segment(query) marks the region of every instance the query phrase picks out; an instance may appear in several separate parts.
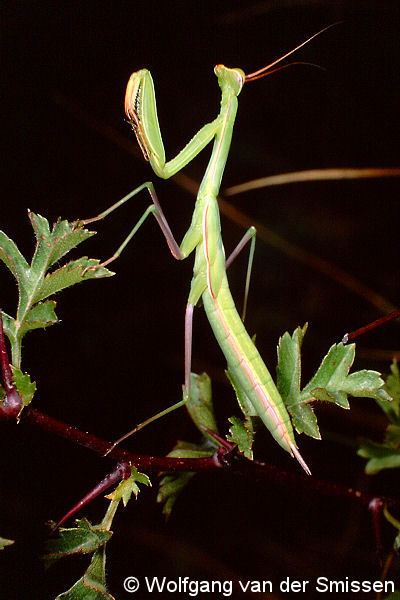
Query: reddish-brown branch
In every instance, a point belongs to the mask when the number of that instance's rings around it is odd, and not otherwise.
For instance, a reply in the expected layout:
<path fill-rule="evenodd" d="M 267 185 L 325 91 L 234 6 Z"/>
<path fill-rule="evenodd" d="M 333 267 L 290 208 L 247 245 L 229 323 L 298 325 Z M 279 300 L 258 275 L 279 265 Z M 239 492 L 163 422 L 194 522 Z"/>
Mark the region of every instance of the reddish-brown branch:
<path fill-rule="evenodd" d="M 392 320 L 400 317 L 400 309 L 397 309 L 389 314 L 361 327 L 354 331 L 350 333 L 346 333 L 343 337 L 342 342 L 345 344 L 366 333 Z"/>
<path fill-rule="evenodd" d="M 133 453 L 120 447 L 114 447 L 107 457 L 121 463 L 126 463 L 146 472 L 175 471 L 209 471 L 223 468 L 241 476 L 249 476 L 256 479 L 267 479 L 279 484 L 345 499 L 354 499 L 366 506 L 376 497 L 340 484 L 316 479 L 298 474 L 285 472 L 274 466 L 255 461 L 250 461 L 233 452 L 228 452 L 222 448 L 212 457 L 202 458 L 182 458 L 158 457 Z M 33 425 L 87 448 L 103 456 L 112 444 L 93 435 L 57 420 L 31 408 L 26 408 L 22 416 L 22 423 Z M 393 507 L 400 507 L 400 499 L 380 497 L 382 501 Z"/>
<path fill-rule="evenodd" d="M 164 457 L 155 457 L 146 455 L 134 454 L 120 447 L 114 447 L 107 456 L 121 463 L 128 463 L 135 466 L 141 470 L 156 472 L 165 470 L 180 471 L 190 471 L 213 470 L 222 466 L 217 456 L 208 458 L 188 459 L 184 459 Z M 112 445 L 111 443 L 101 439 L 92 434 L 82 431 L 77 428 L 57 420 L 34 409 L 28 408 L 23 413 L 22 418 L 22 422 L 31 424 L 39 427 L 42 429 L 85 447 L 103 456 L 109 450 Z"/>

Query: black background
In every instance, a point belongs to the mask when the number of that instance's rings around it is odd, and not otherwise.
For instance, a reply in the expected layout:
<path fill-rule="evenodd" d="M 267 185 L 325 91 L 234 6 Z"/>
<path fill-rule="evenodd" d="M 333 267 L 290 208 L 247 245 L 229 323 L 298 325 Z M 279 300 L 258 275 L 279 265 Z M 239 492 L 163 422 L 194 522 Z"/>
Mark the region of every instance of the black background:
<path fill-rule="evenodd" d="M 371 2 L 19 2 L 3 3 L 4 158 L 5 170 L 0 225 L 29 257 L 34 241 L 26 215 L 27 206 L 53 221 L 59 216 L 72 219 L 93 216 L 154 174 L 140 156 L 126 151 L 136 143 L 124 119 L 122 100 L 130 72 L 149 67 L 155 81 L 160 122 L 168 157 L 173 157 L 195 132 L 218 113 L 219 94 L 212 68 L 218 62 L 253 72 L 328 24 L 343 21 L 301 50 L 295 59 L 317 63 L 327 71 L 304 66 L 294 67 L 245 87 L 239 99 L 239 111 L 223 185 L 227 187 L 257 177 L 310 168 L 388 166 L 399 165 L 399 4 L 391 1 Z M 368 512 L 354 503 L 274 484 L 215 473 L 198 475 L 181 497 L 167 525 L 155 503 L 157 482 L 117 517 L 109 549 L 108 578 L 111 592 L 119 599 L 131 597 L 121 587 L 126 575 L 221 579 L 344 578 L 380 578 Z M 38 383 L 36 408 L 107 439 L 115 439 L 130 427 L 179 399 L 183 372 L 183 315 L 191 274 L 191 260 L 178 264 L 172 259 L 154 222 L 147 222 L 115 267 L 117 276 L 68 290 L 58 297 L 59 326 L 26 337 L 23 366 Z M 390 179 L 299 184 L 247 193 L 232 199 L 236 206 L 289 241 L 311 251 L 348 272 L 392 302 L 398 299 L 398 181 Z M 3 586 L 7 598 L 52 598 L 69 587 L 84 571 L 86 562 L 68 560 L 44 574 L 39 558 L 46 535 L 45 520 L 57 519 L 111 468 L 111 462 L 22 425 L 2 425 L 1 535 L 17 542 L 1 554 Z M 257 245 L 247 323 L 269 367 L 274 368 L 278 336 L 307 321 L 311 324 L 303 348 L 304 383 L 329 347 L 346 332 L 382 315 L 362 295 L 353 292 L 261 241 Z M 299 446 L 316 477 L 395 496 L 399 486 L 386 474 L 368 480 L 363 474 L 364 462 L 354 454 L 358 434 L 381 439 L 384 423 L 371 400 L 353 401 L 351 413 L 324 406 L 319 412 L 324 442 L 299 439 Z M 210 373 L 222 432 L 226 430 L 225 416 L 238 410 L 223 375 L 224 361 L 200 309 L 195 314 L 193 370 Z M 158 455 L 168 452 L 177 438 L 197 440 L 197 433 L 182 410 L 153 425 L 125 444 L 134 451 Z M 81 247 L 81 253 L 104 259 L 112 253 L 149 201 L 143 194 L 99 226 L 99 235 Z M 189 224 L 194 199 L 170 180 L 154 183 L 176 238 L 180 240 Z M 390 351 L 396 349 L 396 322 L 361 340 L 357 368 L 389 369 Z M 258 436 L 257 456 L 298 474 L 300 468 L 265 435 Z M 1 273 L 1 307 L 13 313 L 17 291 L 5 269 Z M 240 304 L 246 261 L 243 256 L 229 273 L 233 291 Z M 232 249 L 244 230 L 222 217 L 223 235 L 227 251 Z M 209 154 L 207 150 L 184 171 L 199 182 Z M 92 521 L 100 520 L 106 505 L 99 499 L 85 512 Z M 100 126 L 113 128 L 108 139 Z"/>

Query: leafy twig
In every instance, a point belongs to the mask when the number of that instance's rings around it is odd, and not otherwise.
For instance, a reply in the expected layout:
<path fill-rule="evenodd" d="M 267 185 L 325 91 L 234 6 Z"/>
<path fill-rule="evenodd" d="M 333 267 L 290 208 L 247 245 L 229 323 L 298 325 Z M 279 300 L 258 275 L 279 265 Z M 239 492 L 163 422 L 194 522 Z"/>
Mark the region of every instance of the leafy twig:
<path fill-rule="evenodd" d="M 223 469 L 242 476 L 247 475 L 260 479 L 269 479 L 277 483 L 310 490 L 327 495 L 356 500 L 367 506 L 376 496 L 337 483 L 318 480 L 314 478 L 306 478 L 300 475 L 283 471 L 272 465 L 268 465 L 260 462 L 255 463 L 231 454 L 230 459 L 226 461 L 226 455 L 223 451 L 206 458 L 183 458 L 157 457 L 132 453 L 122 448 L 118 447 L 112 450 L 108 457 L 123 463 L 134 465 L 139 469 L 148 472 L 171 471 L 209 471 Z M 33 425 L 83 446 L 103 456 L 110 446 L 109 442 L 57 420 L 29 407 L 24 411 L 22 422 Z M 389 497 L 381 497 L 388 506 L 400 506 L 400 499 Z"/>

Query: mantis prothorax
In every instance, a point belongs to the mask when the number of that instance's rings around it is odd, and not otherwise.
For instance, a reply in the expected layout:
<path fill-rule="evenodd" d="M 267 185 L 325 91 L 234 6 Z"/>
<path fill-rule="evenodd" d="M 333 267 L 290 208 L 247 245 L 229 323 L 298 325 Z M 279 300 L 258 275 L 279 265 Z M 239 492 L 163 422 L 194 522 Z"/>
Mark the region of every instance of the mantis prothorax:
<path fill-rule="evenodd" d="M 190 389 L 191 353 L 193 310 L 201 298 L 215 336 L 227 361 L 229 370 L 256 413 L 262 420 L 278 444 L 296 458 L 307 474 L 311 472 L 298 450 L 294 437 L 291 421 L 282 399 L 271 376 L 258 351 L 246 330 L 233 302 L 225 270 L 248 240 L 252 239 L 254 245 L 255 228 L 250 228 L 231 256 L 226 260 L 221 236 L 220 219 L 217 199 L 229 151 L 238 104 L 238 96 L 245 82 L 255 80 L 276 70 L 275 65 L 320 34 L 325 28 L 283 56 L 258 71 L 247 75 L 239 68 L 228 68 L 220 64 L 214 68 L 221 92 L 220 111 L 216 119 L 202 127 L 176 157 L 166 163 L 164 149 L 158 119 L 153 81 L 150 72 L 145 69 L 133 73 L 128 82 L 125 99 L 125 111 L 145 158 L 159 177 L 169 178 L 179 171 L 201 152 L 209 142 L 214 141 L 211 157 L 199 189 L 191 223 L 180 246 L 175 240 L 163 213 L 152 183 L 146 182 L 94 219 L 87 220 L 83 223 L 103 218 L 146 187 L 153 201 L 124 242 L 113 256 L 104 262 L 103 266 L 117 258 L 149 214 L 153 214 L 158 222 L 173 256 L 180 261 L 195 251 L 194 271 L 185 316 L 185 369 L 184 400 L 188 398 Z"/>

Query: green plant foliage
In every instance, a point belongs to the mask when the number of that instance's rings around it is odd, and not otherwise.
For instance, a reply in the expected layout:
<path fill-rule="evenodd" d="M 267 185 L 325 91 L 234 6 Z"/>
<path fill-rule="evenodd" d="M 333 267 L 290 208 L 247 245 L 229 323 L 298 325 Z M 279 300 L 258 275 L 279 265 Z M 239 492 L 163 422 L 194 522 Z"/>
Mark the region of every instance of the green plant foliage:
<path fill-rule="evenodd" d="M 303 401 L 301 395 L 301 348 L 304 336 L 307 330 L 308 324 L 306 324 L 302 327 L 297 327 L 292 336 L 287 332 L 279 339 L 278 348 L 277 383 L 277 387 L 289 412 L 292 417 L 294 426 L 299 433 L 303 433 L 316 439 L 321 439 L 316 417 L 312 408 L 309 403 Z"/>
<path fill-rule="evenodd" d="M 243 421 L 236 417 L 233 416 L 228 419 L 232 426 L 230 428 L 230 433 L 227 437 L 227 440 L 237 445 L 239 450 L 244 456 L 250 460 L 253 460 L 253 450 L 252 450 L 254 435 L 252 422 L 251 418 L 247 418 Z"/>
<path fill-rule="evenodd" d="M 36 383 L 31 381 L 30 376 L 19 369 L 12 367 L 12 369 L 14 382 L 20 396 L 21 396 L 24 406 L 26 406 L 31 402 L 33 397 L 36 390 Z"/>
<path fill-rule="evenodd" d="M 68 555 L 79 554 L 90 554 L 102 546 L 110 539 L 112 532 L 105 529 L 100 525 L 92 525 L 86 518 L 76 520 L 77 526 L 73 528 L 60 528 L 60 537 L 56 539 L 50 539 L 46 545 L 46 553 L 44 557 L 47 565 L 55 560 L 59 559 Z"/>
<path fill-rule="evenodd" d="M 106 555 L 105 551 L 106 545 L 112 534 L 110 530 L 119 502 L 111 501 L 102 522 L 97 525 L 92 525 L 86 519 L 76 520 L 77 527 L 69 529 L 61 528 L 59 539 L 48 541 L 47 546 L 48 553 L 43 558 L 48 566 L 58 559 L 68 555 L 87 554 L 93 554 L 90 564 L 82 577 L 67 591 L 57 596 L 56 600 L 115 600 L 107 591 L 105 584 L 105 569 Z"/>
<path fill-rule="evenodd" d="M 376 400 L 378 405 L 385 414 L 389 422 L 385 434 L 383 443 L 378 443 L 371 440 L 361 439 L 358 455 L 369 460 L 365 467 L 365 472 L 370 475 L 374 475 L 384 469 L 400 467 L 400 380 L 398 364 L 395 360 L 391 366 L 391 374 L 387 377 L 385 386 L 386 392 L 393 398 L 390 403 L 384 402 L 377 398 Z"/>
<path fill-rule="evenodd" d="M 400 467 L 400 426 L 389 425 L 385 434 L 384 442 L 381 444 L 368 440 L 362 440 L 358 451 L 358 455 L 368 459 L 365 469 L 366 474 L 371 475 L 377 474 L 384 469 Z"/>
<path fill-rule="evenodd" d="M 0 231 L 0 258 L 16 279 L 19 293 L 19 300 L 16 318 L 3 313 L 4 330 L 10 341 L 12 348 L 12 363 L 15 367 L 20 368 L 21 341 L 24 335 L 30 330 L 47 327 L 58 322 L 55 312 L 55 302 L 45 299 L 61 290 L 86 280 L 111 276 L 112 272 L 100 266 L 98 260 L 84 257 L 72 261 L 52 271 L 49 270 L 71 250 L 79 244 L 92 236 L 95 232 L 88 231 L 78 222 L 71 223 L 65 220 L 58 220 L 51 230 L 47 219 L 28 211 L 28 215 L 36 237 L 36 246 L 30 265 L 20 252 L 15 244 L 4 232 Z"/>
<path fill-rule="evenodd" d="M 132 492 L 136 498 L 140 490 L 140 489 L 137 483 L 141 483 L 148 486 L 151 486 L 151 482 L 147 475 L 144 474 L 137 471 L 136 467 L 132 467 L 131 476 L 127 479 L 120 482 L 116 489 L 110 494 L 105 497 L 115 502 L 121 500 L 122 500 L 125 507 L 131 498 Z"/>
<path fill-rule="evenodd" d="M 369 370 L 362 370 L 349 374 L 350 369 L 354 361 L 355 355 L 355 344 L 345 345 L 341 343 L 332 345 L 315 374 L 307 385 L 301 391 L 301 346 L 307 328 L 307 324 L 302 328 L 298 327 L 291 336 L 287 331 L 280 339 L 278 349 L 277 387 L 292 418 L 297 431 L 315 438 L 320 439 L 320 435 L 315 415 L 313 409 L 309 404 L 317 400 L 331 402 L 342 408 L 349 409 L 348 396 L 359 397 L 368 397 L 387 404 L 392 398 L 384 388 L 385 383 L 378 372 Z"/>
<path fill-rule="evenodd" d="M 191 372 L 190 393 L 186 403 L 187 409 L 192 420 L 195 425 L 203 435 L 213 441 L 214 439 L 206 430 L 218 433 L 217 425 L 215 419 L 212 400 L 211 381 L 206 373 L 199 375 Z"/>
<path fill-rule="evenodd" d="M 168 520 L 173 507 L 180 493 L 196 473 L 194 472 L 175 472 L 173 473 L 162 473 L 159 485 L 159 491 L 157 497 L 157 502 L 163 505 L 162 511 Z M 203 458 L 212 456 L 215 452 L 217 448 L 214 439 L 214 445 L 209 441 L 207 441 L 207 446 L 198 445 L 183 441 L 178 441 L 174 448 L 167 456 L 178 458 Z"/>
<path fill-rule="evenodd" d="M 234 416 L 228 419 L 232 425 L 227 436 L 227 440 L 237 445 L 239 449 L 247 459 L 253 460 L 253 453 L 252 449 L 254 438 L 254 434 L 253 417 L 257 417 L 257 414 L 253 406 L 237 380 L 235 373 L 228 369 L 225 372 L 234 390 L 239 405 L 245 418 L 243 421 Z"/>
<path fill-rule="evenodd" d="M 391 373 L 386 379 L 385 388 L 388 393 L 392 398 L 392 402 L 388 403 L 377 400 L 377 403 L 386 415 L 390 422 L 400 426 L 400 376 L 398 363 L 395 359 L 390 367 Z"/>
<path fill-rule="evenodd" d="M 348 375 L 349 371 L 354 361 L 355 355 L 355 344 L 346 345 L 341 343 L 332 345 L 317 371 L 315 375 L 302 391 L 301 396 L 302 403 L 315 399 L 333 402 L 339 406 L 349 409 L 348 396 L 359 397 L 366 397 L 390 402 L 391 398 L 384 388 L 384 382 L 379 373 L 371 370 L 361 370 Z"/>
<path fill-rule="evenodd" d="M 7 539 L 3 538 L 0 537 L 0 550 L 3 550 L 6 546 L 10 546 L 10 545 L 14 544 L 14 540 Z"/>
<path fill-rule="evenodd" d="M 84 575 L 67 591 L 57 596 L 56 600 L 115 600 L 113 596 L 108 593 L 105 586 L 105 546 L 95 552 L 93 556 L 90 564 Z"/>

